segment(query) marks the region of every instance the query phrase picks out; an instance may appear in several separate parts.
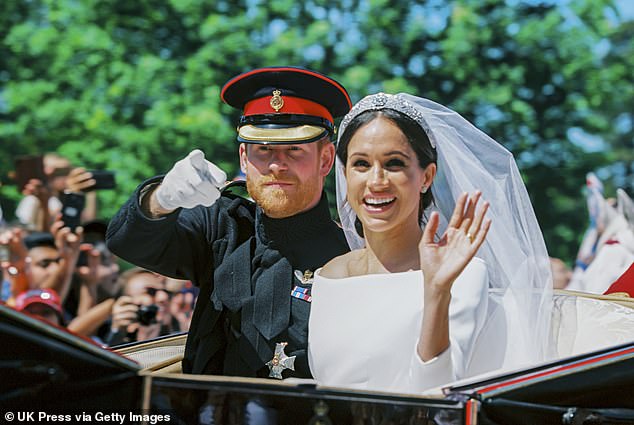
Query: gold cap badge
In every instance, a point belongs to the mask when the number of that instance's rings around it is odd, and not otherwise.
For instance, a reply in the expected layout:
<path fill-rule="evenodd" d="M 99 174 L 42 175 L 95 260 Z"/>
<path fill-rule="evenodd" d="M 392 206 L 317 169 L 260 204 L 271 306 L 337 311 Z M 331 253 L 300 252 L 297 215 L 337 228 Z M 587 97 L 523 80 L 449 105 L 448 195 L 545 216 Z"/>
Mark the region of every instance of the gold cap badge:
<path fill-rule="evenodd" d="M 277 113 L 284 105 L 284 101 L 281 96 L 281 91 L 279 90 L 274 90 L 272 94 L 273 95 L 270 101 L 270 105 Z"/>

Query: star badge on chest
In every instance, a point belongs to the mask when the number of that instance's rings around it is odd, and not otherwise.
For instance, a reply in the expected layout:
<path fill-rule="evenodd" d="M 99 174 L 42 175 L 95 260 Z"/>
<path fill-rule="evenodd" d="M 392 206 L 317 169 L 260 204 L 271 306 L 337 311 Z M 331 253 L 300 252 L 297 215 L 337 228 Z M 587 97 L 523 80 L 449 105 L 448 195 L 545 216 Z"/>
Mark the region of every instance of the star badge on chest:
<path fill-rule="evenodd" d="M 294 370 L 294 363 L 296 356 L 289 357 L 285 354 L 284 350 L 288 343 L 286 342 L 282 342 L 280 343 L 276 343 L 275 352 L 273 357 L 270 361 L 266 363 L 270 370 L 269 377 L 278 379 L 282 379 L 282 374 L 283 370 L 287 369 Z"/>

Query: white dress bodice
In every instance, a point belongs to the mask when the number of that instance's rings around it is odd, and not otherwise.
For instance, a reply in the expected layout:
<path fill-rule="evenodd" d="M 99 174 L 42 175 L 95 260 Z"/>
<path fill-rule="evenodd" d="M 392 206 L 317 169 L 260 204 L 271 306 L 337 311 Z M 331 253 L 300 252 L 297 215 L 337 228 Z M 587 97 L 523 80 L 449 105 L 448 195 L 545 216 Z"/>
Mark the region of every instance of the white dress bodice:
<path fill-rule="evenodd" d="M 423 309 L 423 275 L 421 271 L 357 276 L 341 279 L 329 279 L 316 274 L 312 290 L 312 301 L 309 329 L 308 356 L 312 374 L 320 385 L 378 391 L 405 393 L 419 393 L 465 376 L 473 349 L 473 345 L 486 317 L 488 277 L 486 266 L 482 260 L 475 258 L 454 282 L 450 307 L 450 348 L 429 362 L 422 362 L 416 351 L 421 326 Z"/>

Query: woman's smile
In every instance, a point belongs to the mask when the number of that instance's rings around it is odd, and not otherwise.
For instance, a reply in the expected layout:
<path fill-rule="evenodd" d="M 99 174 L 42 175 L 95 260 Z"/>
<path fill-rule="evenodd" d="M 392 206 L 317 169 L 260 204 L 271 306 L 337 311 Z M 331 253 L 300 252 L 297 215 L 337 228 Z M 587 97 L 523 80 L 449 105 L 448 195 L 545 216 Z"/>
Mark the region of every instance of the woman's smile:
<path fill-rule="evenodd" d="M 381 213 L 386 211 L 390 209 L 394 204 L 397 198 L 394 196 L 385 196 L 369 195 L 364 197 L 363 202 L 365 208 L 368 213 Z"/>

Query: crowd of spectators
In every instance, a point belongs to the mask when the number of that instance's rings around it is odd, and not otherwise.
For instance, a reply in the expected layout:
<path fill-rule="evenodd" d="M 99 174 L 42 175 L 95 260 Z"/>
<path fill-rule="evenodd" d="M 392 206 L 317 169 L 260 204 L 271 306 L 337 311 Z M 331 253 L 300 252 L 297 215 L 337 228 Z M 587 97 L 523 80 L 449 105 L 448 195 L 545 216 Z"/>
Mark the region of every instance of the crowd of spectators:
<path fill-rule="evenodd" d="M 594 173 L 588 173 L 586 180 L 586 198 L 588 210 L 589 223 L 581 242 L 580 247 L 572 268 L 569 268 L 561 259 L 551 258 L 551 265 L 555 289 L 564 289 L 600 295 L 620 294 L 634 298 L 634 202 L 621 187 L 617 189 L 615 197 L 606 196 L 603 184 Z"/>
<path fill-rule="evenodd" d="M 81 167 L 73 167 L 68 159 L 54 153 L 42 156 L 43 175 L 39 178 L 28 179 L 21 188 L 23 196 L 15 211 L 15 220 L 6 221 L 6 214 L 0 214 L 0 301 L 11 307 L 83 336 L 91 338 L 100 344 L 110 346 L 149 339 L 188 330 L 197 292 L 191 282 L 172 279 L 119 261 L 108 249 L 105 243 L 107 220 L 98 219 L 98 207 L 93 173 Z M 72 223 L 74 214 L 78 222 Z"/>

